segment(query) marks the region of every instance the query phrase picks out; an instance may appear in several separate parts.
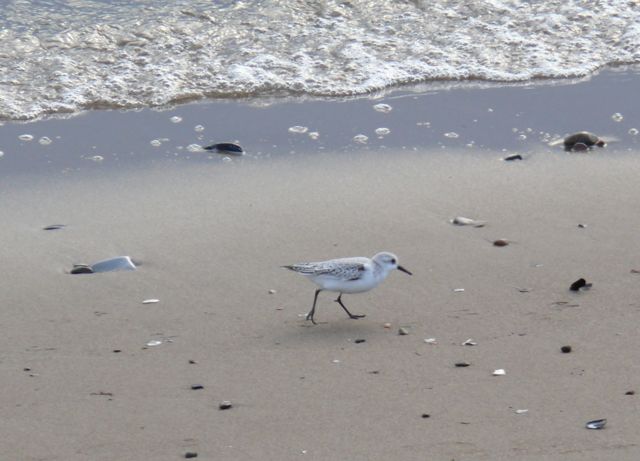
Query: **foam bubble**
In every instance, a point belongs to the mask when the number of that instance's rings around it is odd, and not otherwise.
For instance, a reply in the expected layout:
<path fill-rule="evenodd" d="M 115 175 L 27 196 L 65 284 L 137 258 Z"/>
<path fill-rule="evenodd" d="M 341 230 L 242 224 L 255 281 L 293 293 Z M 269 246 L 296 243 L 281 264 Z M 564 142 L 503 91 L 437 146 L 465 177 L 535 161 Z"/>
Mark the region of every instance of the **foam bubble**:
<path fill-rule="evenodd" d="M 34 138 L 34 136 L 30 134 L 23 134 L 18 136 L 18 138 L 22 141 L 29 142 L 33 140 Z"/>
<path fill-rule="evenodd" d="M 353 137 L 353 141 L 360 144 L 366 144 L 368 140 L 368 138 L 366 135 L 362 134 L 359 134 Z"/>
<path fill-rule="evenodd" d="M 387 135 L 392 131 L 388 128 L 382 127 L 375 129 L 375 133 L 379 136 L 382 137 Z"/>
<path fill-rule="evenodd" d="M 181 123 L 183 119 L 179 116 L 172 116 L 170 119 L 171 122 L 174 123 Z"/>
<path fill-rule="evenodd" d="M 378 111 L 376 112 L 388 113 L 392 111 L 392 106 L 382 103 L 380 103 L 373 106 L 374 110 Z"/>
<path fill-rule="evenodd" d="M 288 131 L 292 133 L 301 134 L 305 133 L 308 131 L 308 127 L 295 125 L 297 126 L 293 126 L 289 127 Z"/>

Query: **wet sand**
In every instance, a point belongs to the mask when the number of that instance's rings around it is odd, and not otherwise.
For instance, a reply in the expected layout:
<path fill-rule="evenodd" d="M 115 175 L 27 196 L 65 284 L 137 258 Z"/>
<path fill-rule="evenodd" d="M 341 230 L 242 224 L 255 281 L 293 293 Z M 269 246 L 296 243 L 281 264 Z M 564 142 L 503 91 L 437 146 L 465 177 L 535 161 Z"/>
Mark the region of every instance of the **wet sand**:
<path fill-rule="evenodd" d="M 59 460 L 182 459 L 186 452 L 198 452 L 198 459 L 247 460 L 251 459 L 556 460 L 636 459 L 640 453 L 638 396 L 625 393 L 640 390 L 637 324 L 640 308 L 640 247 L 638 207 L 638 150 L 632 137 L 586 154 L 568 154 L 533 140 L 522 150 L 524 161 L 500 162 L 504 152 L 494 146 L 478 149 L 459 145 L 374 148 L 373 143 L 341 149 L 330 145 L 310 152 L 284 131 L 292 145 L 229 161 L 179 150 L 138 162 L 118 146 L 107 154 L 109 137 L 115 146 L 146 144 L 165 128 L 149 114 L 136 114 L 149 124 L 113 133 L 91 117 L 0 128 L 47 134 L 55 124 L 90 127 L 89 135 L 74 132 L 79 142 L 89 144 L 91 135 L 105 138 L 91 152 L 102 152 L 102 163 L 77 157 L 27 171 L 15 158 L 2 178 L 3 287 L 0 293 L 0 368 L 3 378 L 1 459 Z M 278 266 L 300 261 L 376 253 L 381 250 L 394 251 L 414 276 L 394 272 L 377 290 L 342 298 L 351 311 L 368 315 L 360 320 L 349 320 L 329 292 L 321 294 L 314 327 L 303 319 L 313 300 L 314 285 Z M 68 275 L 71 265 L 127 254 L 140 264 L 135 272 Z M 482 228 L 452 226 L 449 220 L 459 215 L 488 221 Z M 594 284 L 589 291 L 570 292 L 569 285 L 581 277 Z M 608 418 L 604 431 L 585 430 L 587 420 Z M 41 146 L 23 147 L 33 165 Z M 68 136 L 45 147 L 52 158 Z M 66 223 L 65 229 L 44 232 L 43 225 Z M 196 114 L 201 105 L 179 107 L 183 114 Z M 229 399 L 234 407 L 221 412 L 217 405 Z M 504 248 L 491 244 L 500 237 L 511 242 Z M 495 137 L 509 143 L 508 134 L 498 130 Z M 154 338 L 164 341 L 157 347 L 144 346 Z M 506 376 L 491 376 L 494 369 L 505 369 Z M 564 344 L 573 346 L 569 355 L 559 351 Z M 147 298 L 159 298 L 158 304 L 141 304 Z M 597 116 L 610 121 L 608 107 Z M 2 162 L 14 155 L 5 147 Z M 471 337 L 478 345 L 460 345 Z M 481 134 L 471 126 L 465 135 Z"/>

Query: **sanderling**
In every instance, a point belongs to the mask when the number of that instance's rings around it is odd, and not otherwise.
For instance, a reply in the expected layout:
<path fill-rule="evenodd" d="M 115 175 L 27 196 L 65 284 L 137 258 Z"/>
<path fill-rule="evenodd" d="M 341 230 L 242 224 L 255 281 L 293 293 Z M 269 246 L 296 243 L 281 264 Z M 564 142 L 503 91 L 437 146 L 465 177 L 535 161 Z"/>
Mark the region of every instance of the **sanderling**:
<path fill-rule="evenodd" d="M 321 288 L 315 291 L 313 306 L 305 318 L 315 324 L 314 315 L 318 294 L 324 290 L 340 293 L 336 300 L 352 319 L 358 319 L 366 316 L 351 314 L 341 300 L 342 293 L 357 293 L 364 292 L 376 287 L 387 277 L 391 270 L 398 269 L 412 276 L 409 271 L 399 265 L 397 258 L 394 254 L 386 252 L 377 253 L 372 259 L 364 257 L 355 257 L 335 259 L 325 261 L 301 263 L 289 265 L 283 267 L 304 275 Z"/>

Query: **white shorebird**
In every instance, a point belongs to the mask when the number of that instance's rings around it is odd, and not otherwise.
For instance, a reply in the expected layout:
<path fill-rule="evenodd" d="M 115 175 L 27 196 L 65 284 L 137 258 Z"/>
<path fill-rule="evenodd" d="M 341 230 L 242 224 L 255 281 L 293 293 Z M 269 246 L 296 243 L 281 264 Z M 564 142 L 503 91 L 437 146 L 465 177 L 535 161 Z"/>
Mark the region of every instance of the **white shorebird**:
<path fill-rule="evenodd" d="M 370 259 L 365 257 L 354 257 L 335 259 L 325 261 L 300 263 L 281 266 L 304 275 L 321 288 L 315 291 L 313 306 L 305 318 L 315 324 L 314 315 L 317 299 L 320 292 L 326 290 L 340 293 L 336 300 L 352 319 L 358 319 L 366 316 L 351 314 L 341 300 L 342 293 L 358 293 L 370 290 L 379 285 L 389 274 L 393 270 L 398 269 L 410 275 L 413 274 L 398 264 L 398 259 L 393 253 L 382 252 L 377 254 Z"/>

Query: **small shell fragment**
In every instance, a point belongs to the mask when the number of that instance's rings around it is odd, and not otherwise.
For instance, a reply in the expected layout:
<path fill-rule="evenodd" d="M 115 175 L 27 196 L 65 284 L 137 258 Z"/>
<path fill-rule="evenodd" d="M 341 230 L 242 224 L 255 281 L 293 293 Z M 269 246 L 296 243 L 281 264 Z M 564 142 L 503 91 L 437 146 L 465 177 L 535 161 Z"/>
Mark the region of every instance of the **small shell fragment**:
<path fill-rule="evenodd" d="M 398 331 L 398 335 L 407 335 L 409 334 L 409 330 L 405 327 L 400 327 Z"/>
<path fill-rule="evenodd" d="M 92 268 L 88 265 L 84 264 L 75 264 L 69 273 L 74 274 L 90 274 L 94 272 Z"/>
<path fill-rule="evenodd" d="M 218 408 L 221 410 L 227 410 L 233 407 L 232 403 L 229 401 L 223 401 L 219 404 Z"/>
<path fill-rule="evenodd" d="M 155 347 L 163 344 L 163 341 L 161 340 L 151 340 L 146 343 L 147 348 L 148 347 Z"/>
<path fill-rule="evenodd" d="M 492 372 L 493 376 L 502 376 L 506 375 L 506 371 L 503 369 L 497 369 Z"/>
<path fill-rule="evenodd" d="M 586 423 L 586 428 L 589 429 L 594 429 L 596 430 L 603 429 L 607 422 L 607 420 L 605 419 L 596 419 L 598 420 L 593 420 Z"/>
<path fill-rule="evenodd" d="M 157 303 L 161 300 L 157 299 L 146 299 L 142 301 L 142 304 L 150 304 Z"/>
<path fill-rule="evenodd" d="M 430 344 L 437 344 L 437 342 L 436 338 L 425 338 L 424 341 L 425 343 Z"/>
<path fill-rule="evenodd" d="M 478 344 L 471 338 L 468 339 L 461 344 L 464 346 L 475 346 Z"/>
<path fill-rule="evenodd" d="M 467 226 L 467 225 L 475 227 L 481 227 L 485 226 L 486 222 L 484 221 L 477 220 L 470 218 L 459 216 L 458 216 L 449 221 L 453 224 L 460 226 Z"/>
<path fill-rule="evenodd" d="M 63 227 L 67 227 L 63 224 L 52 224 L 54 225 L 50 225 L 43 227 L 43 230 L 48 230 L 46 231 L 53 230 L 59 230 L 65 228 Z"/>
<path fill-rule="evenodd" d="M 528 413 L 529 410 L 527 409 L 516 409 L 515 412 L 517 414 L 524 414 Z"/>

